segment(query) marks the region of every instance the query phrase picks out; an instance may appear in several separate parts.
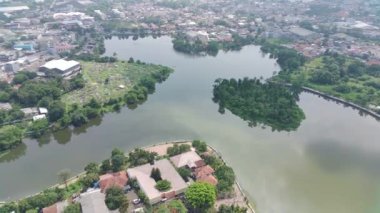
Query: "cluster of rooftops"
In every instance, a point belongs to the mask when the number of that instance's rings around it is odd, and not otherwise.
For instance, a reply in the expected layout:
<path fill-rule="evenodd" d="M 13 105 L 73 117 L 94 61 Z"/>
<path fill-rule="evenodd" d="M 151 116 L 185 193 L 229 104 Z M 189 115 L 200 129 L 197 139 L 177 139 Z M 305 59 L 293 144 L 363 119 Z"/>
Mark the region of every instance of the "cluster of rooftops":
<path fill-rule="evenodd" d="M 104 202 L 106 190 L 111 187 L 118 187 L 122 189 L 126 189 L 129 179 L 135 179 L 137 182 L 140 188 L 145 194 L 152 205 L 160 202 L 163 200 L 171 199 L 184 193 L 190 184 L 185 182 L 184 180 L 177 171 L 178 168 L 182 168 L 184 167 L 190 170 L 192 175 L 196 181 L 205 182 L 215 185 L 218 183 L 217 179 L 213 176 L 214 170 L 204 162 L 202 158 L 193 150 L 174 156 L 169 159 L 163 159 L 154 161 L 153 165 L 149 163 L 118 172 L 101 175 L 97 184 L 94 184 L 99 188 L 88 190 L 87 192 L 80 194 L 76 201 L 81 203 L 83 213 L 116 212 L 108 210 Z M 161 174 L 161 178 L 170 182 L 172 187 L 166 191 L 159 191 L 156 187 L 156 181 L 151 176 L 152 169 L 159 169 Z M 43 209 L 43 213 L 61 212 L 59 210 L 64 203 L 58 203 Z"/>

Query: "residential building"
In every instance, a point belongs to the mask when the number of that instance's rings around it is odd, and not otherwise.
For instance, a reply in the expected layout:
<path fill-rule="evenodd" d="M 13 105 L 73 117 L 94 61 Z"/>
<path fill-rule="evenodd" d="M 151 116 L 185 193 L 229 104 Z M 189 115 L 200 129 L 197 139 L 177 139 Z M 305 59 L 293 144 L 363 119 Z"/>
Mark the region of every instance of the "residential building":
<path fill-rule="evenodd" d="M 133 168 L 128 169 L 127 171 L 129 178 L 133 178 L 136 179 L 142 191 L 145 193 L 149 200 L 150 204 L 155 204 L 159 202 L 163 199 L 169 199 L 174 197 L 185 192 L 185 191 L 188 186 L 170 162 L 166 159 L 161 159 L 163 160 L 155 161 L 153 165 L 147 164 Z M 151 172 L 153 168 L 158 168 L 161 174 L 161 178 L 170 182 L 171 184 L 171 189 L 165 192 L 161 192 L 155 188 L 156 182 L 151 176 Z"/>
<path fill-rule="evenodd" d="M 170 159 L 174 166 L 178 168 L 186 166 L 191 169 L 194 169 L 198 167 L 204 166 L 205 164 L 201 157 L 194 151 L 191 151 L 184 153 L 171 157 Z"/>
<path fill-rule="evenodd" d="M 80 202 L 82 210 L 82 213 L 103 213 L 118 212 L 117 210 L 115 211 L 110 211 L 107 207 L 105 203 L 105 194 L 101 193 L 100 189 L 96 189 L 88 192 L 83 193 L 78 197 L 78 201 Z"/>
<path fill-rule="evenodd" d="M 58 76 L 65 77 L 69 77 L 73 75 L 75 75 L 81 71 L 81 67 L 79 62 L 71 60 L 67 61 L 63 59 L 58 59 L 60 60 L 52 60 L 46 63 L 42 66 L 39 69 L 39 71 L 44 73 L 47 77 L 54 77 Z"/>
<path fill-rule="evenodd" d="M 107 189 L 114 186 L 124 189 L 128 181 L 128 177 L 127 176 L 126 171 L 120 171 L 120 172 L 104 174 L 99 177 L 99 186 L 102 192 L 104 193 Z"/>
<path fill-rule="evenodd" d="M 48 207 L 46 207 L 42 209 L 42 213 L 62 213 L 64 212 L 64 208 L 69 205 L 68 204 L 67 200 L 66 199 L 65 201 L 59 202 L 56 203 Z"/>

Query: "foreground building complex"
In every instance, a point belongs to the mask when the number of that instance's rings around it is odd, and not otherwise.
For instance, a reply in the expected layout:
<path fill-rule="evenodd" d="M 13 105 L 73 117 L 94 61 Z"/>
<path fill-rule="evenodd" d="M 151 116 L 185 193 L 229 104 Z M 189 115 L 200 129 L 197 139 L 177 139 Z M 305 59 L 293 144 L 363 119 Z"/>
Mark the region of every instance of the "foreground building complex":
<path fill-rule="evenodd" d="M 153 204 L 157 203 L 164 199 L 174 198 L 175 196 L 185 192 L 185 191 L 188 186 L 170 162 L 166 159 L 161 159 L 163 160 L 155 161 L 153 165 L 147 164 L 129 169 L 127 171 L 129 178 L 133 178 L 136 179 L 140 187 L 148 198 L 150 203 Z M 171 189 L 166 192 L 161 192 L 155 188 L 156 182 L 151 176 L 151 172 L 153 168 L 157 168 L 160 170 L 162 179 L 171 182 Z"/>

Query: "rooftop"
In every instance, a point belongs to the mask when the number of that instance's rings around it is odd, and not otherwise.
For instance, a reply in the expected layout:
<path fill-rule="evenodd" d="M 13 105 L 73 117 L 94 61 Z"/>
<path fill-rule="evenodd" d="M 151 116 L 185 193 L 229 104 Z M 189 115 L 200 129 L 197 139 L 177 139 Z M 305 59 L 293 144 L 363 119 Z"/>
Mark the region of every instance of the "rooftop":
<path fill-rule="evenodd" d="M 154 165 L 147 164 L 126 170 L 130 178 L 136 178 L 141 188 L 150 200 L 161 197 L 164 193 L 159 191 L 155 188 L 156 182 L 153 178 L 150 177 L 153 168 L 157 168 L 160 170 L 162 179 L 167 180 L 171 183 L 171 187 L 170 191 L 180 191 L 186 189 L 187 185 L 170 162 L 166 159 L 161 159 L 163 160 L 156 161 Z"/>
<path fill-rule="evenodd" d="M 190 151 L 185 153 L 184 153 L 171 157 L 170 159 L 177 168 L 184 167 L 182 166 L 187 166 L 190 168 L 198 167 L 202 165 L 200 164 L 204 165 L 202 158 L 194 151 Z"/>
<path fill-rule="evenodd" d="M 98 190 L 95 190 L 87 192 L 81 194 L 79 198 L 79 202 L 81 203 L 83 213 L 108 213 L 112 211 L 109 211 L 105 203 L 105 194 L 101 193 L 99 188 Z"/>
<path fill-rule="evenodd" d="M 58 59 L 60 60 L 52 60 L 44 64 L 42 67 L 44 67 L 48 69 L 56 69 L 61 70 L 63 71 L 75 66 L 79 65 L 79 62 L 73 60 L 67 61 L 63 59 Z"/>
<path fill-rule="evenodd" d="M 101 190 L 101 192 L 105 192 L 105 190 L 113 186 L 115 186 L 119 187 L 123 189 L 126 184 L 127 184 L 128 178 L 126 172 L 127 171 L 120 171 L 120 172 L 105 174 L 100 176 L 99 179 L 99 183 Z"/>

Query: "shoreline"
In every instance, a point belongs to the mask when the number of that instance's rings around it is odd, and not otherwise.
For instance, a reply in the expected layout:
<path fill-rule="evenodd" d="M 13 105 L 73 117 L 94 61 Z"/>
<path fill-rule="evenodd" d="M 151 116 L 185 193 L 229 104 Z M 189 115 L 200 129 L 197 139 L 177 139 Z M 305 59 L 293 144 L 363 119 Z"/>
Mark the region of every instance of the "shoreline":
<path fill-rule="evenodd" d="M 145 150 L 150 148 L 159 146 L 164 145 L 176 144 L 191 143 L 192 140 L 191 140 L 181 139 L 183 140 L 166 141 L 153 144 L 141 147 L 136 147 L 129 151 L 125 152 L 126 156 L 135 149 L 137 148 Z M 238 177 L 236 177 L 235 182 L 236 185 L 240 192 L 243 196 L 245 200 L 245 202 L 248 208 L 252 213 L 256 213 L 255 209 L 255 205 L 251 203 L 244 190 L 241 186 L 238 181 Z M 86 175 L 86 171 L 84 171 L 80 173 L 75 175 L 67 180 L 67 184 L 69 185 L 78 181 L 82 176 Z M 224 164 L 228 165 L 226 161 L 223 158 L 221 153 L 216 149 L 210 145 L 207 144 L 207 147 L 213 152 L 221 159 Z M 39 192 L 34 194 L 22 197 L 23 198 L 7 201 L 0 201 L 0 206 L 4 205 L 6 203 L 13 202 L 17 202 L 23 199 L 37 195 L 41 193 L 42 192 Z M 61 188 L 65 187 L 65 183 L 58 183 L 53 185 L 46 188 L 44 189 L 48 189 L 57 188 L 55 187 Z"/>

